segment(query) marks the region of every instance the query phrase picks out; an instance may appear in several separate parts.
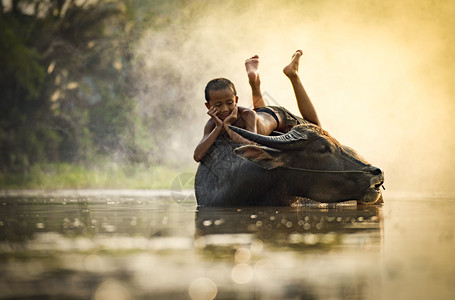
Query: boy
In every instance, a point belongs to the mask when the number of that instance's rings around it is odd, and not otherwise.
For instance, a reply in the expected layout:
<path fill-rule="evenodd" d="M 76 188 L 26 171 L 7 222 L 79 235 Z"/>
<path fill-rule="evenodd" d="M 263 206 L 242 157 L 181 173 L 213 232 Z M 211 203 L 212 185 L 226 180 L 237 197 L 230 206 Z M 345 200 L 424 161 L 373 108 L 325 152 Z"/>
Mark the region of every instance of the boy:
<path fill-rule="evenodd" d="M 237 106 L 238 98 L 234 84 L 226 78 L 218 78 L 210 81 L 207 85 L 205 89 L 206 106 L 208 110 L 208 114 L 211 118 L 206 124 L 204 128 L 204 136 L 197 146 L 194 152 L 194 158 L 197 163 L 203 158 L 220 134 L 226 133 L 235 143 L 252 143 L 231 130 L 228 126 L 233 125 L 255 133 L 266 135 L 270 135 L 273 131 L 287 132 L 295 125 L 310 122 L 320 126 L 320 123 L 315 110 L 300 80 L 298 72 L 299 61 L 303 51 L 297 50 L 292 57 L 291 61 L 283 70 L 284 74 L 289 78 L 293 87 L 299 109 L 303 119 L 292 114 L 283 107 L 266 106 L 260 88 L 260 80 L 258 71 L 259 59 L 257 55 L 246 60 L 245 65 L 252 91 L 254 110 Z"/>

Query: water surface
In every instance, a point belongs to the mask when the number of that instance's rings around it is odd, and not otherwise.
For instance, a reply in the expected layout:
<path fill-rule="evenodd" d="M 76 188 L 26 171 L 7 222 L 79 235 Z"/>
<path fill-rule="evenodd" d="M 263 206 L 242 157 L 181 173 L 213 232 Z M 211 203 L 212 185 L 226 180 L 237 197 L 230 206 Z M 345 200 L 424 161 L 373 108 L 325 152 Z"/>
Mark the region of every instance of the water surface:
<path fill-rule="evenodd" d="M 385 206 L 358 206 L 351 203 L 333 206 L 274 207 L 248 208 L 197 208 L 191 192 L 182 191 L 177 194 L 166 191 L 60 191 L 54 192 L 26 191 L 2 193 L 0 201 L 0 299 L 29 299 L 33 298 L 72 299 L 384 299 L 455 299 L 455 229 L 453 222 L 455 211 L 455 197 L 431 197 L 420 195 L 385 195 Z"/>

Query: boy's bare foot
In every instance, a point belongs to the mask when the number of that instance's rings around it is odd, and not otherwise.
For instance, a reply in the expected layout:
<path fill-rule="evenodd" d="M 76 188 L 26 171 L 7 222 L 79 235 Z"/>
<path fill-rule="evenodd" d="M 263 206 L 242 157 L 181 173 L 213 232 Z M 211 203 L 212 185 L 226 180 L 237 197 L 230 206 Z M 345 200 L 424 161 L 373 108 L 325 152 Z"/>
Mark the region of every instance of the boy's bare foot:
<path fill-rule="evenodd" d="M 301 50 L 297 50 L 293 55 L 291 61 L 288 65 L 284 67 L 283 72 L 288 78 L 293 77 L 298 75 L 299 63 L 300 58 L 303 54 L 303 51 Z"/>
<path fill-rule="evenodd" d="M 258 71 L 259 63 L 259 57 L 260 56 L 256 55 L 245 61 L 245 65 L 250 85 L 254 86 L 258 86 L 260 84 L 260 80 Z"/>

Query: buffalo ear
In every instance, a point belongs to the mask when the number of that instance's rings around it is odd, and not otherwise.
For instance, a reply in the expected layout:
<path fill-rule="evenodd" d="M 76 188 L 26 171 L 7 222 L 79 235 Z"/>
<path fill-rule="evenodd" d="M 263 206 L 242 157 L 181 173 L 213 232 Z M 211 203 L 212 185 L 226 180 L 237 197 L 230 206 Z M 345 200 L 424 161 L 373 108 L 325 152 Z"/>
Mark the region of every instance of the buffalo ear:
<path fill-rule="evenodd" d="M 281 157 L 281 151 L 263 146 L 251 145 L 246 145 L 235 149 L 233 153 L 244 159 L 249 160 L 257 164 L 263 168 L 268 170 L 276 168 L 285 165 Z"/>

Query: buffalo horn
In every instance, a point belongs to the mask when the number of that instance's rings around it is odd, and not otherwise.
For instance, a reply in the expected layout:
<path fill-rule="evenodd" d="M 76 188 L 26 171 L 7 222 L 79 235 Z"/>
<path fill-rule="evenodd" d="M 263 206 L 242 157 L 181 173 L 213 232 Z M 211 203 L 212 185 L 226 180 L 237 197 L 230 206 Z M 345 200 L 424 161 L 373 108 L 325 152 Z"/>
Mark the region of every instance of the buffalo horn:
<path fill-rule="evenodd" d="M 278 149 L 288 149 L 296 147 L 300 141 L 308 139 L 306 138 L 308 137 L 304 134 L 293 130 L 285 134 L 276 136 L 267 136 L 258 134 L 248 131 L 244 129 L 229 125 L 229 128 L 243 137 L 251 141 L 259 144 L 265 146 Z"/>

